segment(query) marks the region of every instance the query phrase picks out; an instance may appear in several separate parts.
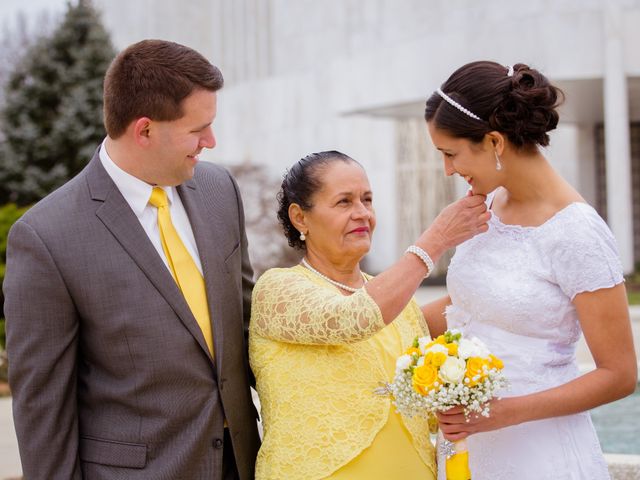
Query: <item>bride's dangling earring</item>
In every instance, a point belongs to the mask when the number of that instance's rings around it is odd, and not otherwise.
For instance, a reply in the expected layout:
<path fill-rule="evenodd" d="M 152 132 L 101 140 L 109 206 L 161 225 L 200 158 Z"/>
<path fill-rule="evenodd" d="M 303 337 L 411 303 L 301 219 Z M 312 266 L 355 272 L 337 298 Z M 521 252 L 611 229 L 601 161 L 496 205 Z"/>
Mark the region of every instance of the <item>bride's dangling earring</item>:
<path fill-rule="evenodd" d="M 498 171 L 502 170 L 502 165 L 500 161 L 500 158 L 497 152 L 498 151 L 494 151 L 496 160 L 496 170 Z"/>

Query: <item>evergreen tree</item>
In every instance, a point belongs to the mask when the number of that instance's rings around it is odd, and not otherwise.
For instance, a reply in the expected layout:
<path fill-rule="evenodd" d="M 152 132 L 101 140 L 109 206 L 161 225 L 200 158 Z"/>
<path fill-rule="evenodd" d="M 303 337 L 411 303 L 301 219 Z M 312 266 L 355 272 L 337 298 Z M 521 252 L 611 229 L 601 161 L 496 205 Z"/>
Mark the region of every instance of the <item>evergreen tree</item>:
<path fill-rule="evenodd" d="M 23 206 L 33 203 L 64 183 L 83 168 L 105 135 L 102 120 L 102 93 L 103 77 L 115 53 L 107 33 L 89 0 L 78 0 L 77 4 L 67 3 L 67 10 L 61 23 L 50 36 L 43 37 L 26 52 L 25 56 L 10 76 L 5 91 L 5 104 L 0 112 L 0 128 L 3 140 L 0 146 L 0 205 L 11 201 Z"/>

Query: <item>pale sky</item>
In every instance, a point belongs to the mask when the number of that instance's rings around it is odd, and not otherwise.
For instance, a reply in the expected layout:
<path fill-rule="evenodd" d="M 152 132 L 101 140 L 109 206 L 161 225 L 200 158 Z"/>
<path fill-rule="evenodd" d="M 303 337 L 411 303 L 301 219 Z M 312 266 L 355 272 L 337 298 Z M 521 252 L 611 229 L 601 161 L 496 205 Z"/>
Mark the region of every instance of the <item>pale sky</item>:
<path fill-rule="evenodd" d="M 4 25 L 8 22 L 13 25 L 19 11 L 23 11 L 29 19 L 37 18 L 40 13 L 47 11 L 51 14 L 58 14 L 64 11 L 68 0 L 0 0 L 0 25 Z"/>

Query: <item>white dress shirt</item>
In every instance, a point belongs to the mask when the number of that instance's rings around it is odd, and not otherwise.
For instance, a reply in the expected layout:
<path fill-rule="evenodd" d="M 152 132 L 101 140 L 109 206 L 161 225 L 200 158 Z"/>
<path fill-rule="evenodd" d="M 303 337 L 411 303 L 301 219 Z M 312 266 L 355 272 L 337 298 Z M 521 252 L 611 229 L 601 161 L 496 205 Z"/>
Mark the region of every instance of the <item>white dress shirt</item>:
<path fill-rule="evenodd" d="M 150 204 L 149 200 L 152 192 L 153 186 L 141 180 L 126 172 L 114 163 L 107 153 L 105 140 L 101 145 L 99 156 L 103 166 L 135 214 L 144 230 L 166 266 L 170 270 L 169 264 L 163 249 L 158 224 L 158 209 Z M 167 195 L 172 222 L 178 234 L 202 274 L 202 267 L 190 222 L 179 195 L 175 187 L 161 186 Z"/>

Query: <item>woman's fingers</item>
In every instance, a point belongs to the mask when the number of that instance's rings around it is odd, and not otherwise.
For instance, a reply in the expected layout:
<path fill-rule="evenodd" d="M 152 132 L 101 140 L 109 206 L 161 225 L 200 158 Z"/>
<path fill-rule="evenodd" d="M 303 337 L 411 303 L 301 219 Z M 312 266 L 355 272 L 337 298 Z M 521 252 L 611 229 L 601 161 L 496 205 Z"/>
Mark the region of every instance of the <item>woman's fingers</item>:
<path fill-rule="evenodd" d="M 465 423 L 455 423 L 451 424 L 445 423 L 440 423 L 439 427 L 445 438 L 449 440 L 458 440 L 466 437 L 475 431 L 471 428 Z"/>
<path fill-rule="evenodd" d="M 442 417 L 445 418 L 456 415 L 463 414 L 465 409 L 461 406 L 455 406 L 447 410 L 438 412 L 435 414 L 439 417 L 438 418 Z"/>
<path fill-rule="evenodd" d="M 456 433 L 450 434 L 442 432 L 445 439 L 453 442 L 465 439 L 469 436 L 469 433 L 465 432 Z"/>
<path fill-rule="evenodd" d="M 431 226 L 423 235 L 435 238 L 440 246 L 444 247 L 444 250 L 454 247 L 480 233 L 485 232 L 488 228 L 487 223 L 490 217 L 485 201 L 485 196 L 481 195 L 473 195 L 464 197 L 451 204 L 444 208 L 436 218 Z M 424 244 L 428 243 L 425 237 L 422 241 Z"/>

